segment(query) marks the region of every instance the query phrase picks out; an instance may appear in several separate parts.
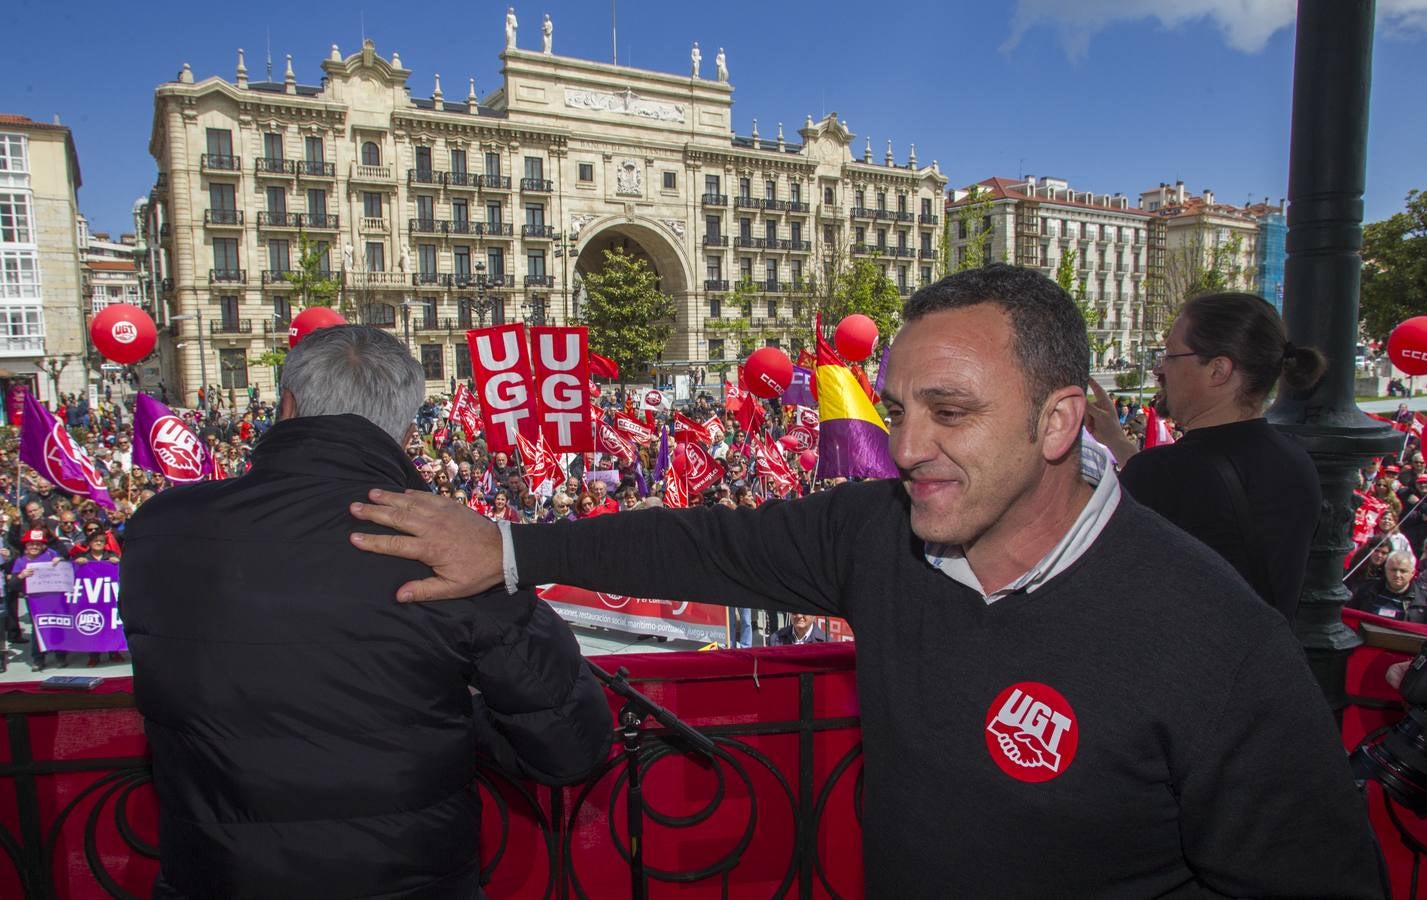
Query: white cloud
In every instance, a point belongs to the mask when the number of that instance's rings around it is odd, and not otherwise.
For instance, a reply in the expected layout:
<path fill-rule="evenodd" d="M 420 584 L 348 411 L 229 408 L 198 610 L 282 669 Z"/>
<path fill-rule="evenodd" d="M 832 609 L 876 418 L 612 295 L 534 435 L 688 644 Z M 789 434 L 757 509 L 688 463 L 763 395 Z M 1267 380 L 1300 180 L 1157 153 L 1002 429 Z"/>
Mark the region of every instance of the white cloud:
<path fill-rule="evenodd" d="M 1274 33 L 1293 24 L 1296 12 L 1296 0 L 1017 0 L 1009 35 L 1001 50 L 1012 51 L 1028 31 L 1043 25 L 1054 28 L 1068 56 L 1074 61 L 1086 56 L 1092 36 L 1118 22 L 1154 20 L 1167 30 L 1207 19 L 1219 28 L 1228 47 L 1247 53 L 1259 52 Z M 1427 0 L 1380 0 L 1378 5 L 1379 23 L 1390 36 L 1417 36 L 1427 33 Z"/>

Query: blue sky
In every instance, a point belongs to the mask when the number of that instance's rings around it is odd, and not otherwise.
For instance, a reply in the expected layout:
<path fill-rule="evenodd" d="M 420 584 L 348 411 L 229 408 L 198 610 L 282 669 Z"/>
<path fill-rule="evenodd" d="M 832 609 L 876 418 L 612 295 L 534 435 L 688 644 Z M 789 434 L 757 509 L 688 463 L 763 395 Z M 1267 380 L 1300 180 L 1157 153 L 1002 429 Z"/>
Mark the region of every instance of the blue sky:
<path fill-rule="evenodd" d="M 718 48 L 725 47 L 735 92 L 734 127 L 746 134 L 755 116 L 765 137 L 782 121 L 790 138 L 806 117 L 835 110 L 881 160 L 890 137 L 899 163 L 913 141 L 923 165 L 936 158 L 954 186 L 991 176 L 1054 175 L 1095 193 L 1137 192 L 1176 178 L 1234 203 L 1286 194 L 1293 39 L 1291 0 L 914 0 L 883 4 L 830 0 L 727 0 L 718 4 L 663 0 L 618 0 L 619 61 L 642 68 L 685 73 L 692 40 L 700 41 L 707 76 Z M 0 109 L 48 122 L 55 113 L 74 130 L 84 181 L 79 203 L 95 230 L 129 231 L 131 203 L 151 186 L 156 167 L 147 152 L 154 88 L 190 62 L 198 79 L 216 74 L 232 79 L 238 46 L 245 48 L 250 77 L 261 78 L 269 32 L 275 78 L 291 52 L 299 82 L 316 83 L 328 48 L 335 41 L 345 55 L 359 48 L 363 27 L 384 57 L 399 50 L 415 95 L 428 95 L 439 71 L 447 97 L 463 96 L 470 76 L 483 96 L 499 84 L 505 2 L 403 4 L 370 2 L 112 3 L 9 0 L 7 53 L 0 57 Z M 1393 214 L 1410 188 L 1427 189 L 1427 127 L 1419 91 L 1427 75 L 1427 0 L 1380 0 L 1366 205 L 1369 221 Z M 540 16 L 553 15 L 556 54 L 609 60 L 611 7 L 602 0 L 516 0 L 522 48 L 538 49 Z"/>

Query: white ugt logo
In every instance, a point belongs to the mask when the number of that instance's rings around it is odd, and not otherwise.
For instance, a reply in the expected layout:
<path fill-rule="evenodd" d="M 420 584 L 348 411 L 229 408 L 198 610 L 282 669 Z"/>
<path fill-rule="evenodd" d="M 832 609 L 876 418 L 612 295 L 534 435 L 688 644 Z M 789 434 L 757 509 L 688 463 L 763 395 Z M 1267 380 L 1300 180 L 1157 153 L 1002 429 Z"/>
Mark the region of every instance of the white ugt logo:
<path fill-rule="evenodd" d="M 1000 748 L 1010 761 L 1024 768 L 1044 767 L 1058 773 L 1062 760 L 1058 750 L 1061 740 L 1073 723 L 1071 719 L 1016 688 L 986 728 L 996 737 Z"/>

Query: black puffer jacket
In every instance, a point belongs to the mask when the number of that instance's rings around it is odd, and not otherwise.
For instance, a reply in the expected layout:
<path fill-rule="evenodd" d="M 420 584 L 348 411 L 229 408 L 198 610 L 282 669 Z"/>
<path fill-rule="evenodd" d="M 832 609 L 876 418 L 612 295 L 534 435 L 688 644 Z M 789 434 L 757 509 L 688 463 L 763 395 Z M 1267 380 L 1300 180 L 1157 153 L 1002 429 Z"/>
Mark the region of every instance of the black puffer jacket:
<path fill-rule="evenodd" d="M 121 576 L 121 608 L 134 661 L 136 702 L 146 721 L 160 806 L 161 881 L 156 896 L 265 898 L 468 898 L 478 896 L 479 801 L 471 786 L 478 747 L 517 773 L 551 783 L 581 780 L 609 752 L 610 710 L 567 625 L 533 595 L 496 593 L 446 603 L 399 605 L 392 599 L 399 584 L 430 573 L 417 563 L 357 551 L 347 539 L 357 523 L 347 509 L 371 488 L 421 487 L 421 480 L 393 439 L 359 416 L 297 418 L 274 426 L 255 451 L 253 470 L 240 479 L 172 489 L 145 504 L 129 525 Z"/>

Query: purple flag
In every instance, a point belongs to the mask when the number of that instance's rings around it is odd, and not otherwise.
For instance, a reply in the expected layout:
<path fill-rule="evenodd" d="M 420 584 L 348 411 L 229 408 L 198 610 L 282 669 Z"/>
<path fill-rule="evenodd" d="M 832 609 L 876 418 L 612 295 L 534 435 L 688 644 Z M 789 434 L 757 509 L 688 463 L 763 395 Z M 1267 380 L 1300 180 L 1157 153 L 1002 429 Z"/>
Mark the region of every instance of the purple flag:
<path fill-rule="evenodd" d="M 884 346 L 882 353 L 879 359 L 877 375 L 873 387 L 874 393 L 880 395 L 882 393 L 885 383 L 888 357 L 890 350 L 890 340 Z"/>
<path fill-rule="evenodd" d="M 610 495 L 617 490 L 621 480 L 621 473 L 617 470 L 597 470 L 584 472 L 583 483 L 587 488 L 593 481 L 600 481 L 604 482 Z"/>
<path fill-rule="evenodd" d="M 63 491 L 71 494 L 90 497 L 99 505 L 108 509 L 114 509 L 115 505 L 94 465 L 82 448 L 75 443 L 63 425 L 41 404 L 28 391 L 25 395 L 21 432 L 20 459 Z"/>
<path fill-rule="evenodd" d="M 105 561 L 73 563 L 56 558 L 49 563 L 59 570 L 72 570 L 73 581 L 69 591 L 37 592 L 27 594 L 27 605 L 30 611 L 36 639 L 44 651 L 116 652 L 127 650 L 127 645 L 119 610 L 119 564 Z M 33 562 L 21 557 L 16 566 L 22 569 Z M 45 562 L 43 553 L 35 562 Z"/>
<path fill-rule="evenodd" d="M 813 408 L 817 408 L 817 401 L 811 388 L 812 376 L 811 370 L 794 365 L 792 378 L 789 387 L 780 398 L 783 405 L 805 406 Z"/>
<path fill-rule="evenodd" d="M 660 447 L 655 463 L 652 476 L 655 481 L 662 480 L 670 466 L 669 434 L 670 428 L 667 424 L 661 431 Z"/>
<path fill-rule="evenodd" d="M 165 405 L 148 395 L 140 393 L 135 398 L 133 463 L 143 469 L 164 474 L 174 484 L 186 484 L 200 482 L 211 476 L 213 472 L 212 458 L 201 440 Z"/>
<path fill-rule="evenodd" d="M 649 496 L 649 489 L 647 477 L 642 465 L 642 461 L 639 456 L 636 456 L 634 467 L 634 476 L 636 483 L 636 487 L 639 497 L 643 498 Z"/>

